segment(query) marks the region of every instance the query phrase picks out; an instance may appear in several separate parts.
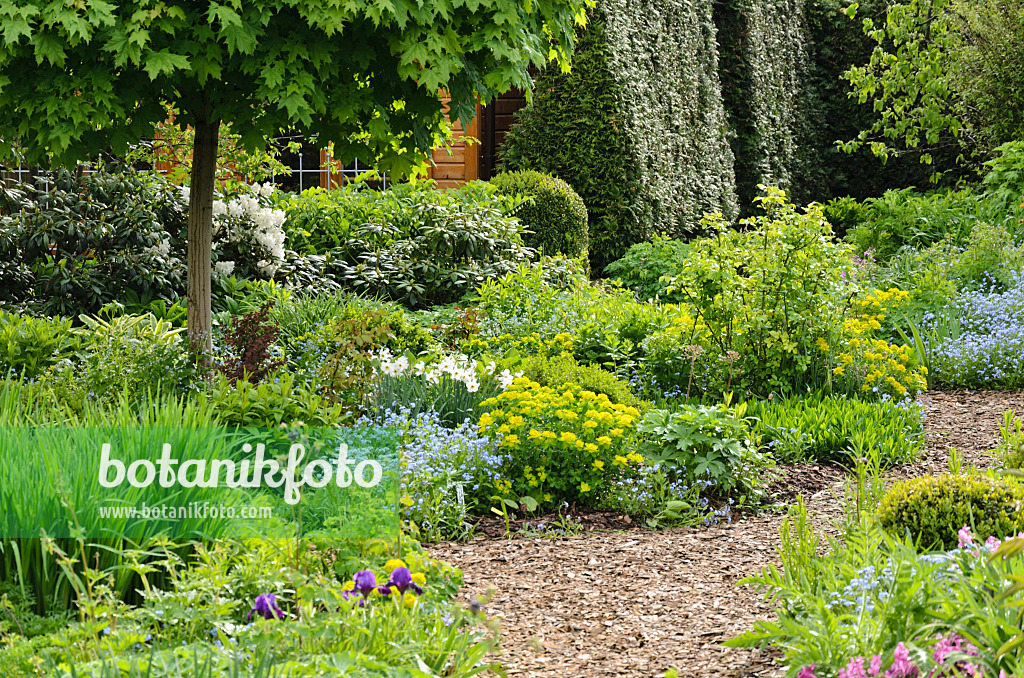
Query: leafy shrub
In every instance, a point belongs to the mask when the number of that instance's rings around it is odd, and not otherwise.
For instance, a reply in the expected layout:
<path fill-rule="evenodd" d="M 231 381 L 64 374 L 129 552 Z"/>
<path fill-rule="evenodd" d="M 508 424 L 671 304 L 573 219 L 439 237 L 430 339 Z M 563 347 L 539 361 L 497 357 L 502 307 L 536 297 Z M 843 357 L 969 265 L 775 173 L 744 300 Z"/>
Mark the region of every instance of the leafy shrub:
<path fill-rule="evenodd" d="M 846 240 L 853 243 L 858 253 L 873 251 L 875 258 L 881 262 L 888 262 L 902 247 L 920 249 L 941 241 L 948 236 L 957 244 L 964 243 L 974 224 L 985 214 L 976 196 L 968 190 L 938 192 L 926 195 L 915 193 L 912 187 L 900 190 L 890 189 L 880 197 L 866 200 L 867 211 L 860 223 L 847 232 Z"/>
<path fill-rule="evenodd" d="M 708 493 L 720 496 L 740 495 L 741 503 L 746 500 L 755 503 L 765 479 L 765 470 L 773 465 L 770 458 L 759 452 L 751 433 L 750 422 L 744 418 L 747 406 L 742 403 L 733 408 L 725 404 L 713 406 L 685 406 L 675 411 L 657 410 L 648 413 L 637 427 L 638 432 L 646 435 L 639 449 L 651 462 L 666 466 L 689 486 L 703 484 Z"/>
<path fill-rule="evenodd" d="M 272 356 L 270 350 L 279 333 L 279 328 L 267 322 L 267 317 L 274 305 L 275 301 L 267 301 L 258 310 L 251 312 L 240 318 L 233 318 L 231 325 L 224 334 L 223 340 L 226 346 L 226 359 L 215 367 L 233 383 L 241 379 L 256 385 L 274 371 L 285 364 L 285 359 Z"/>
<path fill-rule="evenodd" d="M 80 345 L 74 356 L 59 361 L 41 375 L 40 383 L 74 411 L 79 412 L 90 402 L 112 404 L 122 396 L 132 400 L 146 399 L 159 391 L 174 393 L 187 389 L 197 378 L 197 365 L 182 337 L 184 329 L 148 314 L 118 316 L 108 320 L 99 317 L 81 316 L 84 327 L 75 330 Z"/>
<path fill-rule="evenodd" d="M 174 301 L 184 292 L 184 265 L 173 247 L 174 243 L 164 227 L 154 205 L 168 198 L 162 194 L 174 190 L 125 168 L 114 172 L 102 165 L 80 176 L 67 170 L 57 170 L 52 177 L 38 177 L 35 186 L 25 188 L 25 195 L 19 209 L 0 219 L 0 261 L 8 262 L 0 269 L 0 287 L 12 301 L 26 302 L 43 314 L 73 316 L 82 313 L 97 313 L 107 303 L 124 297 L 126 293 Z"/>
<path fill-rule="evenodd" d="M 998 155 L 984 164 L 990 169 L 983 179 L 982 186 L 984 198 L 997 210 L 1004 212 L 1011 212 L 1019 209 L 1024 201 L 1024 141 L 1012 141 L 995 148 Z"/>
<path fill-rule="evenodd" d="M 898 482 L 884 496 L 878 510 L 878 521 L 883 528 L 900 537 L 906 532 L 925 548 L 951 549 L 957 547 L 957 532 L 966 525 L 971 527 L 974 534 L 980 539 L 1016 534 L 1024 528 L 1024 487 L 1015 482 L 998 480 L 979 475 L 957 476 L 944 475 L 921 477 Z"/>
<path fill-rule="evenodd" d="M 673 303 L 685 302 L 685 297 L 678 292 L 668 293 L 668 283 L 661 278 L 677 275 L 681 271 L 683 261 L 689 253 L 691 247 L 685 241 L 668 238 L 658 234 L 653 234 L 651 242 L 632 245 L 622 258 L 609 264 L 604 272 L 638 295 L 640 299 L 659 299 Z"/>
<path fill-rule="evenodd" d="M 765 188 L 766 194 L 756 199 L 766 213 L 743 221 L 746 230 L 736 231 L 718 214 L 706 218 L 705 226 L 716 234 L 691 241 L 691 251 L 678 275 L 672 278 L 669 291 L 683 294 L 693 314 L 692 336 L 720 367 L 719 371 L 738 374 L 734 383 L 758 394 L 824 380 L 825 365 L 820 356 L 819 342 L 838 336 L 847 296 L 847 273 L 851 267 L 849 247 L 832 242 L 820 205 L 813 204 L 800 214 L 779 189 Z"/>
<path fill-rule="evenodd" d="M 995 451 L 1003 467 L 1009 469 L 1024 469 L 1024 433 L 1022 433 L 1022 419 L 1015 417 L 1013 411 L 1005 411 L 1003 417 L 1003 422 L 1000 426 L 1001 440 Z"/>
<path fill-rule="evenodd" d="M 527 170 L 501 173 L 491 179 L 490 183 L 498 188 L 501 193 L 513 196 L 524 196 L 528 199 L 516 208 L 514 213 L 528 232 L 523 234 L 523 240 L 526 245 L 548 255 L 560 254 L 575 258 L 586 255 L 588 242 L 587 211 L 582 199 L 564 180 L 535 171 Z"/>
<path fill-rule="evenodd" d="M 849 463 L 856 441 L 866 449 L 876 449 L 883 466 L 911 461 L 923 447 L 924 439 L 921 412 L 917 406 L 890 401 L 868 402 L 850 398 L 831 397 L 817 393 L 809 396 L 795 396 L 749 402 L 748 412 L 753 421 L 753 432 L 760 445 L 771 452 L 777 460 L 788 463 L 805 461 L 822 462 L 836 461 Z"/>
<path fill-rule="evenodd" d="M 609 372 L 594 365 L 581 365 L 572 357 L 564 354 L 549 358 L 537 356 L 525 359 L 515 368 L 521 371 L 523 376 L 545 387 L 549 387 L 559 392 L 569 389 L 590 391 L 607 396 L 612 403 L 636 408 L 643 414 L 651 405 L 640 400 L 633 395 L 628 384 L 617 378 Z"/>
<path fill-rule="evenodd" d="M 333 403 L 325 396 L 303 383 L 299 382 L 288 371 L 278 371 L 273 378 L 254 385 L 244 379 L 235 381 L 222 374 L 216 376 L 199 396 L 202 405 L 212 407 L 219 423 L 228 426 L 235 426 L 273 428 L 284 424 L 288 426 L 301 422 L 309 426 L 320 427 L 334 426 L 351 421 L 342 405 Z"/>
<path fill-rule="evenodd" d="M 506 391 L 481 403 L 486 410 L 479 420 L 480 432 L 494 437 L 500 451 L 509 456 L 505 476 L 498 489 L 505 495 L 511 494 L 516 497 L 530 496 L 541 506 L 555 507 L 563 501 L 591 507 L 598 503 L 603 489 L 613 478 L 617 470 L 632 463 L 640 464 L 644 460 L 629 449 L 628 441 L 632 436 L 639 413 L 637 409 L 613 403 L 605 395 L 574 388 L 560 392 L 520 376 L 515 379 Z"/>
<path fill-rule="evenodd" d="M 486 280 L 499 278 L 516 269 L 519 264 L 528 262 L 536 253 L 522 244 L 518 222 L 494 206 L 449 204 L 437 198 L 423 197 L 404 212 L 404 223 L 366 224 L 355 229 L 344 247 L 333 251 L 331 270 L 341 285 L 361 294 L 384 297 L 414 308 L 454 302 Z"/>
<path fill-rule="evenodd" d="M 853 229 L 866 221 L 870 212 L 870 205 L 866 202 L 861 202 L 849 196 L 832 198 L 824 205 L 824 213 L 826 218 L 832 226 L 833 230 L 837 237 L 843 237 Z"/>
<path fill-rule="evenodd" d="M 0 373 L 6 375 L 11 371 L 27 380 L 35 378 L 65 355 L 73 346 L 75 342 L 71 329 L 71 321 L 59 318 L 41 319 L 7 313 L 0 311 Z"/>

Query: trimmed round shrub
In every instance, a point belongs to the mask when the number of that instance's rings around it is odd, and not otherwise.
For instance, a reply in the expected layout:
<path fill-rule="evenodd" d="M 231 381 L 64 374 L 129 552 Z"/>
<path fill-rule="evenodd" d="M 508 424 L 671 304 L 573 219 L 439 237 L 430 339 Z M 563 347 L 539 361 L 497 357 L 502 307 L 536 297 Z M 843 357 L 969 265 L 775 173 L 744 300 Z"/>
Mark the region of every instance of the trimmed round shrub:
<path fill-rule="evenodd" d="M 907 533 L 924 548 L 952 549 L 958 545 L 957 531 L 966 526 L 971 526 L 976 539 L 983 541 L 990 536 L 1001 537 L 1024 530 L 1024 486 L 1012 481 L 999 480 L 977 475 L 965 476 L 942 475 L 921 477 L 896 483 L 884 496 L 879 506 L 878 519 L 884 529 L 901 537 Z"/>
<path fill-rule="evenodd" d="M 547 255 L 561 254 L 575 258 L 586 254 L 588 247 L 588 215 L 586 207 L 582 199 L 567 182 L 550 175 L 530 170 L 525 170 L 497 174 L 490 182 L 502 193 L 508 195 L 520 194 L 533 198 L 532 202 L 523 203 L 516 210 L 515 214 L 530 233 L 523 233 L 524 243 L 528 246 L 540 250 Z"/>

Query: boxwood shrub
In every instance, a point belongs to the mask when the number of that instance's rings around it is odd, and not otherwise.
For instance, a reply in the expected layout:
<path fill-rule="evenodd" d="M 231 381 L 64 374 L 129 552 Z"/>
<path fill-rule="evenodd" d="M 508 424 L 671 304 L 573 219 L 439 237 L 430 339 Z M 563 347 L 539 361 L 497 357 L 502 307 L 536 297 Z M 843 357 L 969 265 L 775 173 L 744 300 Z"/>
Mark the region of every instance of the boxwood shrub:
<path fill-rule="evenodd" d="M 574 258 L 586 254 L 588 243 L 588 216 L 586 207 L 581 198 L 567 182 L 553 176 L 530 170 L 500 173 L 490 180 L 503 194 L 525 196 L 532 199 L 516 207 L 515 214 L 528 232 L 523 233 L 524 244 L 548 255 L 562 254 Z"/>

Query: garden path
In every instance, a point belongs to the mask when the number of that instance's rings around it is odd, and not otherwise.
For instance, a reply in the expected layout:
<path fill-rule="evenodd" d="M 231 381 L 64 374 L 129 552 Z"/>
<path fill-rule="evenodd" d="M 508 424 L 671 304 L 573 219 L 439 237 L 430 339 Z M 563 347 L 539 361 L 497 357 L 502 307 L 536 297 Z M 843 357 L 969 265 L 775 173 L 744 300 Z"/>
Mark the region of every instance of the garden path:
<path fill-rule="evenodd" d="M 684 676 L 779 676 L 783 672 L 770 651 L 723 648 L 719 643 L 750 628 L 754 620 L 769 618 L 772 610 L 753 589 L 735 586 L 737 581 L 775 560 L 780 514 L 767 514 L 699 530 L 685 530 L 594 532 L 563 538 L 478 539 L 465 544 L 447 543 L 428 547 L 431 554 L 463 569 L 465 576 L 463 599 L 482 598 L 487 614 L 501 619 L 503 660 L 509 675 L 548 678 L 622 676 L 633 678 L 660 676 L 672 665 Z M 946 472 L 948 447 L 954 446 L 964 454 L 966 463 L 988 465 L 986 454 L 996 443 L 1003 410 L 1010 409 L 1024 415 L 1024 392 L 931 392 L 921 397 L 927 408 L 928 447 L 920 460 L 891 471 L 894 478 Z M 834 469 L 806 464 L 786 469 L 786 480 L 775 487 L 789 502 L 796 491 L 804 494 L 816 523 L 823 528 L 840 514 L 841 474 Z"/>

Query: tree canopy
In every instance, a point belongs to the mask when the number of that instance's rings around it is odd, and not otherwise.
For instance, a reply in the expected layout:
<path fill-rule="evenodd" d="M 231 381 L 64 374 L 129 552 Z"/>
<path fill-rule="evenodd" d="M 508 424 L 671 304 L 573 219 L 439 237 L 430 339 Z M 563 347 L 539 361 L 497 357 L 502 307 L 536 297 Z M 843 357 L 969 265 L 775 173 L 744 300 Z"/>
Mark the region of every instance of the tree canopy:
<path fill-rule="evenodd" d="M 555 59 L 565 67 L 590 0 L 367 0 L 167 1 L 45 0 L 25 2 L 0 0 L 0 154 L 17 153 L 32 165 L 70 164 L 108 150 L 121 155 L 164 120 L 168 103 L 179 112 L 174 123 L 195 128 L 189 234 L 189 334 L 209 345 L 209 239 L 219 123 L 227 120 L 249 149 L 261 147 L 266 140 L 291 129 L 334 144 L 334 158 L 343 162 L 358 158 L 399 174 L 411 169 L 447 127 L 441 95 L 450 96 L 450 117 L 470 121 L 478 98 L 484 102 L 512 86 L 529 88 L 528 68 Z"/>

